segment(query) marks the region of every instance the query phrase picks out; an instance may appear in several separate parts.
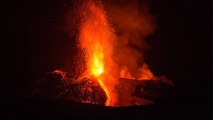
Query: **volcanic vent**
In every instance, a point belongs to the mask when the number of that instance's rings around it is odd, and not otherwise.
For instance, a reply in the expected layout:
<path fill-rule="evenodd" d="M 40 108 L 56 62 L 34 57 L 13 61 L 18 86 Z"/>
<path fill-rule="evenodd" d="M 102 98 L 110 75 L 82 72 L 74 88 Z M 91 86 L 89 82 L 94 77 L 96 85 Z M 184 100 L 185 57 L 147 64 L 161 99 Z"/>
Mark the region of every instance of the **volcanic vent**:
<path fill-rule="evenodd" d="M 92 0 L 87 0 L 76 3 L 78 5 L 76 12 L 78 16 L 79 32 L 77 40 L 77 45 L 80 52 L 79 54 L 83 60 L 79 60 L 76 62 L 82 71 L 80 75 L 70 75 L 70 73 L 65 70 L 56 70 L 37 80 L 32 96 L 56 99 L 67 99 L 83 103 L 102 104 L 108 106 L 120 106 L 143 105 L 151 104 L 168 98 L 172 93 L 172 82 L 162 77 L 156 77 L 150 70 L 148 66 L 144 61 L 144 51 L 148 46 L 145 40 L 146 36 L 150 35 L 155 29 L 152 18 L 149 13 L 147 3 L 143 6 L 142 15 L 140 13 L 137 8 L 137 3 L 133 3 L 132 5 L 124 6 L 124 8 L 115 5 L 110 6 L 109 14 L 105 11 L 103 5 L 100 1 Z"/>

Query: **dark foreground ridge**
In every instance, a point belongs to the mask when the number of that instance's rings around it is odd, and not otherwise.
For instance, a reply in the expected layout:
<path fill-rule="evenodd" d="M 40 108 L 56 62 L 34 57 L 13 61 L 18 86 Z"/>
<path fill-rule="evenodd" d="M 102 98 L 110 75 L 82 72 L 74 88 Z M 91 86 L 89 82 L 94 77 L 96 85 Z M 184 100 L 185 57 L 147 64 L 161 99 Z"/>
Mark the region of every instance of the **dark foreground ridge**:
<path fill-rule="evenodd" d="M 71 76 L 66 72 L 57 70 L 54 72 L 45 74 L 35 81 L 32 88 L 32 98 L 39 99 L 65 100 L 69 100 L 78 102 L 83 103 L 87 103 L 104 105 L 107 98 L 105 93 L 99 84 L 96 79 L 80 78 L 76 78 Z M 116 103 L 112 106 L 124 106 L 147 105 L 154 103 L 164 101 L 171 98 L 175 93 L 174 90 L 174 86 L 166 83 L 161 80 L 136 80 L 123 78 L 119 78 L 115 87 L 113 91 L 117 94 Z"/>
<path fill-rule="evenodd" d="M 1 111 L 2 115 L 9 119 L 18 119 L 22 118 L 27 119 L 80 119 L 97 119 L 101 120 L 106 119 L 131 119 L 129 120 L 136 119 L 152 119 L 175 120 L 183 120 L 181 119 L 195 120 L 209 118 L 210 111 L 205 113 L 206 115 L 201 116 L 200 112 L 207 110 L 198 106 L 194 106 L 191 102 L 178 100 L 168 101 L 165 103 L 161 103 L 150 105 L 142 106 L 120 107 L 107 107 L 99 105 L 87 104 L 72 102 L 73 101 L 56 100 L 20 99 L 14 99 L 12 100 L 8 100 L 2 101 L 3 105 L 1 105 Z"/>

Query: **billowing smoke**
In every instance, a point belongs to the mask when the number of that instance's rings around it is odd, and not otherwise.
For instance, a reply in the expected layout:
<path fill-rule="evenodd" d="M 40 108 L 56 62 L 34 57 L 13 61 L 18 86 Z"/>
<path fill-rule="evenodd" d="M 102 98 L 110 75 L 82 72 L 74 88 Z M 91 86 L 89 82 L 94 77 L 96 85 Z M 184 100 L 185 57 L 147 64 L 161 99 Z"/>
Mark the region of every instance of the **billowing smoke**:
<path fill-rule="evenodd" d="M 115 32 L 116 32 L 117 40 L 115 55 L 115 60 L 119 66 L 120 69 L 125 69 L 132 75 L 130 76 L 138 77 L 141 73 L 138 71 L 140 67 L 144 65 L 144 55 L 146 51 L 149 47 L 147 44 L 146 40 L 147 36 L 148 36 L 153 33 L 155 28 L 154 21 L 154 20 L 150 13 L 149 8 L 150 3 L 149 0 L 121 0 L 117 1 L 113 0 L 108 0 L 103 2 L 106 8 L 107 13 L 109 17 L 112 20 L 110 20 L 114 26 Z"/>
<path fill-rule="evenodd" d="M 80 0 L 76 2 L 76 16 L 78 33 L 77 38 L 77 45 L 81 51 L 79 55 L 83 55 L 84 57 L 85 63 L 77 67 L 83 68 L 82 65 L 86 67 L 80 77 L 92 79 L 96 80 L 104 90 L 106 94 L 107 98 L 105 105 L 109 105 L 113 106 L 120 102 L 118 91 L 117 92 L 115 86 L 119 84 L 119 79 L 122 78 L 142 80 L 154 80 L 155 78 L 144 61 L 144 54 L 148 47 L 146 41 L 146 37 L 152 33 L 153 33 L 154 29 L 153 19 L 149 12 L 149 5 L 147 1 L 135 1 L 130 0 L 128 1 L 124 0 L 120 1 L 102 0 Z M 127 86 L 122 86 L 122 88 L 127 88 Z"/>

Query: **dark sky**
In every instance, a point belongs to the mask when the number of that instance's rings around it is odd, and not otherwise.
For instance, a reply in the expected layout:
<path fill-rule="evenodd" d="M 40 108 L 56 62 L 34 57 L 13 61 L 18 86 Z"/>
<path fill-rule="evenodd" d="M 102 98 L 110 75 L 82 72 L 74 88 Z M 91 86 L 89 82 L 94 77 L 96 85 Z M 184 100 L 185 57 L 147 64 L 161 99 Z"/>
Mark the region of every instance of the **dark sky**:
<path fill-rule="evenodd" d="M 1 55 L 3 59 L 3 84 L 1 84 L 3 89 L 3 95 L 10 96 L 16 96 L 20 95 L 27 85 L 41 74 L 60 68 L 72 62 L 72 57 L 75 53 L 74 38 L 67 35 L 65 18 L 72 6 L 68 0 L 23 0 L 20 1 L 4 3 L 3 7 L 4 7 L 3 21 L 6 33 L 4 37 L 4 43 L 1 51 Z M 208 12 L 211 8 L 204 5 L 193 0 L 153 0 L 151 7 L 152 14 L 156 17 L 157 27 L 156 31 L 153 35 L 149 37 L 149 43 L 151 47 L 146 57 L 146 61 L 154 72 L 159 75 L 165 75 L 174 81 L 178 89 L 179 93 L 186 97 L 194 97 L 201 94 L 208 95 L 197 90 L 200 88 L 206 88 L 199 85 L 203 84 L 208 85 L 209 71 L 210 49 L 209 36 L 211 31 L 209 25 L 212 20 L 211 16 Z M 21 91 L 18 95 L 17 91 Z"/>

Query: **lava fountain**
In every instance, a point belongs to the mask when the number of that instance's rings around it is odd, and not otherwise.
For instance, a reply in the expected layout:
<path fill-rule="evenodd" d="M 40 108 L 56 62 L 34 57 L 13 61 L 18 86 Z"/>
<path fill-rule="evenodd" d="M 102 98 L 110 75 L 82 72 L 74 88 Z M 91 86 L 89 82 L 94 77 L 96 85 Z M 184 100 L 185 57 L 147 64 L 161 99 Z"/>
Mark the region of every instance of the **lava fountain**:
<path fill-rule="evenodd" d="M 107 98 L 105 105 L 108 106 L 113 106 L 116 104 L 118 95 L 117 94 L 114 90 L 118 80 L 120 77 L 124 78 L 128 78 L 135 79 L 137 78 L 132 77 L 130 73 L 126 67 L 124 66 L 123 68 L 119 69 L 119 63 L 115 62 L 115 58 L 116 56 L 115 52 L 116 44 L 119 44 L 118 37 L 116 37 L 115 31 L 109 21 L 105 11 L 100 3 L 93 0 L 89 0 L 84 2 L 80 8 L 81 20 L 79 38 L 79 46 L 86 54 L 85 56 L 86 60 L 86 64 L 87 66 L 85 71 L 82 76 L 90 79 L 97 80 L 101 87 L 102 87 L 106 94 Z M 139 78 L 144 79 L 155 79 L 154 75 L 152 73 L 148 68 L 145 64 L 139 70 L 143 72 Z"/>
<path fill-rule="evenodd" d="M 113 104 L 114 100 L 116 100 L 115 95 L 113 92 L 113 88 L 116 82 L 116 66 L 112 58 L 113 58 L 113 50 L 115 42 L 115 38 L 112 27 L 110 25 L 104 10 L 103 9 L 100 5 L 96 3 L 92 0 L 87 0 L 81 9 L 81 15 L 82 19 L 80 27 L 79 44 L 80 48 L 86 53 L 86 66 L 87 64 L 86 70 L 83 76 L 92 79 L 97 80 L 100 85 L 104 90 L 106 94 L 107 98 L 105 105 L 109 106 Z"/>
<path fill-rule="evenodd" d="M 74 62 L 76 62 L 77 67 L 72 67 L 71 71 L 67 69 L 61 70 L 56 70 L 37 80 L 35 89 L 33 91 L 33 96 L 41 98 L 66 99 L 82 103 L 101 104 L 105 104 L 105 106 L 123 106 L 146 105 L 161 101 L 170 97 L 173 93 L 172 82 L 164 77 L 156 77 L 151 71 L 148 66 L 144 61 L 144 51 L 146 48 L 146 36 L 150 35 L 154 30 L 154 26 L 146 4 L 143 5 L 140 13 L 137 8 L 137 3 L 133 5 L 127 4 L 118 7 L 113 5 L 109 7 L 111 9 L 106 9 L 100 1 L 96 0 L 83 0 L 77 2 L 75 11 L 77 20 L 72 21 L 77 25 L 77 44 L 79 51 Z M 132 0 L 131 3 L 135 3 Z"/>

